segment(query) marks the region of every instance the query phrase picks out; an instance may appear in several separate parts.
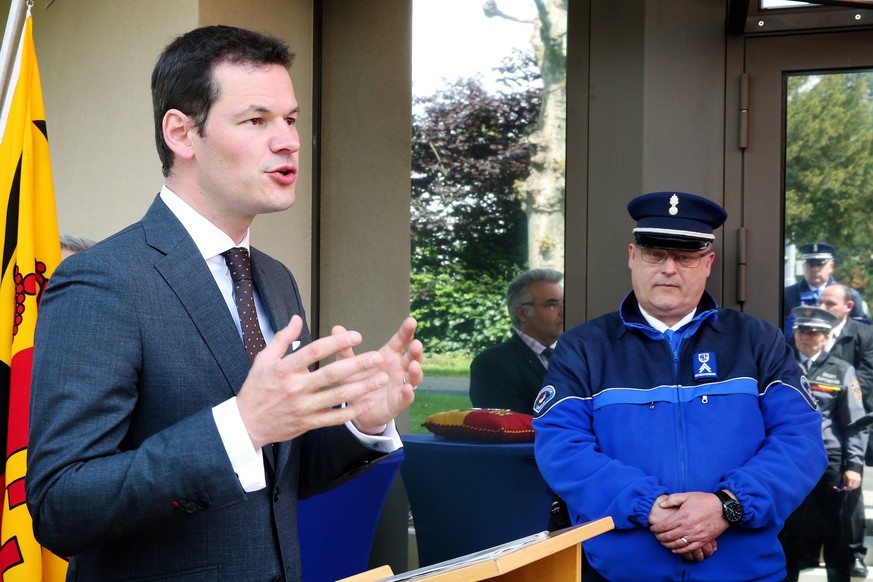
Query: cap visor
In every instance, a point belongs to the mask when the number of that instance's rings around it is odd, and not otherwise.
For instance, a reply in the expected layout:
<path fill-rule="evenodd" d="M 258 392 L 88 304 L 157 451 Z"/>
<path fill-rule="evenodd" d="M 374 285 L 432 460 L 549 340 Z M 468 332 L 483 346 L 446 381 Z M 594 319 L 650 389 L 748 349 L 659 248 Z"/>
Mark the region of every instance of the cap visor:
<path fill-rule="evenodd" d="M 707 249 L 710 245 L 711 241 L 707 240 L 684 238 L 676 238 L 646 235 L 635 235 L 636 244 L 641 246 L 671 250 L 701 251 Z"/>
<path fill-rule="evenodd" d="M 801 324 L 799 325 L 795 325 L 794 330 L 800 330 L 814 332 L 830 333 L 832 327 L 820 324 Z"/>

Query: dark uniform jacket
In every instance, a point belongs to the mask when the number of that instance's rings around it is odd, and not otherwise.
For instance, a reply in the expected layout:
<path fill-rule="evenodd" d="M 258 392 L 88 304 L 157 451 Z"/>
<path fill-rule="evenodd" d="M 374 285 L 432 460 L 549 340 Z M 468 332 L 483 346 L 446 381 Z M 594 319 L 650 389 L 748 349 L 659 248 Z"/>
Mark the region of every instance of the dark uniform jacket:
<path fill-rule="evenodd" d="M 531 415 L 536 396 L 542 386 L 542 380 L 547 370 L 536 353 L 513 331 L 511 337 L 505 342 L 487 349 L 478 355 L 470 365 L 470 397 L 473 405 L 482 408 L 503 408 Z"/>
<path fill-rule="evenodd" d="M 822 418 L 822 437 L 826 451 L 842 450 L 842 464 L 840 471 L 850 470 L 861 472 L 867 443 L 867 430 L 849 430 L 848 424 L 864 416 L 861 390 L 853 367 L 847 362 L 828 352 L 823 352 L 810 366 L 806 376 L 811 392 L 818 403 Z"/>

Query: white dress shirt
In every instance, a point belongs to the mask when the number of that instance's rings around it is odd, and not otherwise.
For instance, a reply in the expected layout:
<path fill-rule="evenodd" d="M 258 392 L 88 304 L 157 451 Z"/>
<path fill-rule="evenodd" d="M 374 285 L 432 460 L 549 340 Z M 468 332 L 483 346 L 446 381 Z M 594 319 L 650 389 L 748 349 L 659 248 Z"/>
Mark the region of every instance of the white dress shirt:
<path fill-rule="evenodd" d="M 828 340 L 825 346 L 825 351 L 830 351 L 833 347 L 837 339 L 838 339 L 846 324 L 847 319 L 843 319 L 842 321 L 833 328 L 829 334 Z"/>
<path fill-rule="evenodd" d="M 179 220 L 192 238 L 208 266 L 242 338 L 238 312 L 233 296 L 233 283 L 223 253 L 233 247 L 242 247 L 249 251 L 249 231 L 238 244 L 164 185 L 160 194 L 162 200 Z M 236 397 L 232 397 L 213 408 L 213 416 L 226 451 L 243 488 L 247 492 L 257 491 L 266 487 L 266 477 L 262 450 L 253 446 L 237 406 Z M 392 420 L 380 436 L 363 435 L 349 422 L 345 424 L 363 444 L 380 451 L 390 452 L 402 446 L 395 424 Z M 255 288 L 254 300 L 262 333 L 267 344 L 273 339 L 275 332 L 270 325 L 269 317 Z M 300 342 L 295 340 L 291 349 L 296 349 Z"/>

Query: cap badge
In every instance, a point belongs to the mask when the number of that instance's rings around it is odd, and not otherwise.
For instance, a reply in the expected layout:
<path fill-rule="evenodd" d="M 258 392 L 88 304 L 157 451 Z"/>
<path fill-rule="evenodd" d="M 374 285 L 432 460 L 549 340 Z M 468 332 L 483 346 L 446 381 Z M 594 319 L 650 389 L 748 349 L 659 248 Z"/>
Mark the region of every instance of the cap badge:
<path fill-rule="evenodd" d="M 804 317 L 811 317 L 813 314 L 814 313 L 812 309 L 808 308 L 807 308 L 803 310 L 803 313 Z"/>
<path fill-rule="evenodd" d="M 674 216 L 678 214 L 678 207 L 679 199 L 677 195 L 673 194 L 669 201 L 671 206 L 668 211 L 670 215 Z"/>
<path fill-rule="evenodd" d="M 817 253 L 818 251 L 818 244 L 814 242 L 812 250 L 813 253 Z"/>

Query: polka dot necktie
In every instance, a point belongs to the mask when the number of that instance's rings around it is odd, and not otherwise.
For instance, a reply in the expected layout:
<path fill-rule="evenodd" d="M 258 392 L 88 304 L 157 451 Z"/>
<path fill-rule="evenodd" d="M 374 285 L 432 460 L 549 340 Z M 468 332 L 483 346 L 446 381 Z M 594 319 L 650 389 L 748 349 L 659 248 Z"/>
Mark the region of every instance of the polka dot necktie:
<path fill-rule="evenodd" d="M 236 247 L 223 253 L 233 282 L 233 294 L 238 311 L 244 346 L 250 360 L 253 361 L 258 352 L 262 350 L 266 345 L 259 323 L 254 301 L 254 291 L 249 254 L 246 248 Z"/>

